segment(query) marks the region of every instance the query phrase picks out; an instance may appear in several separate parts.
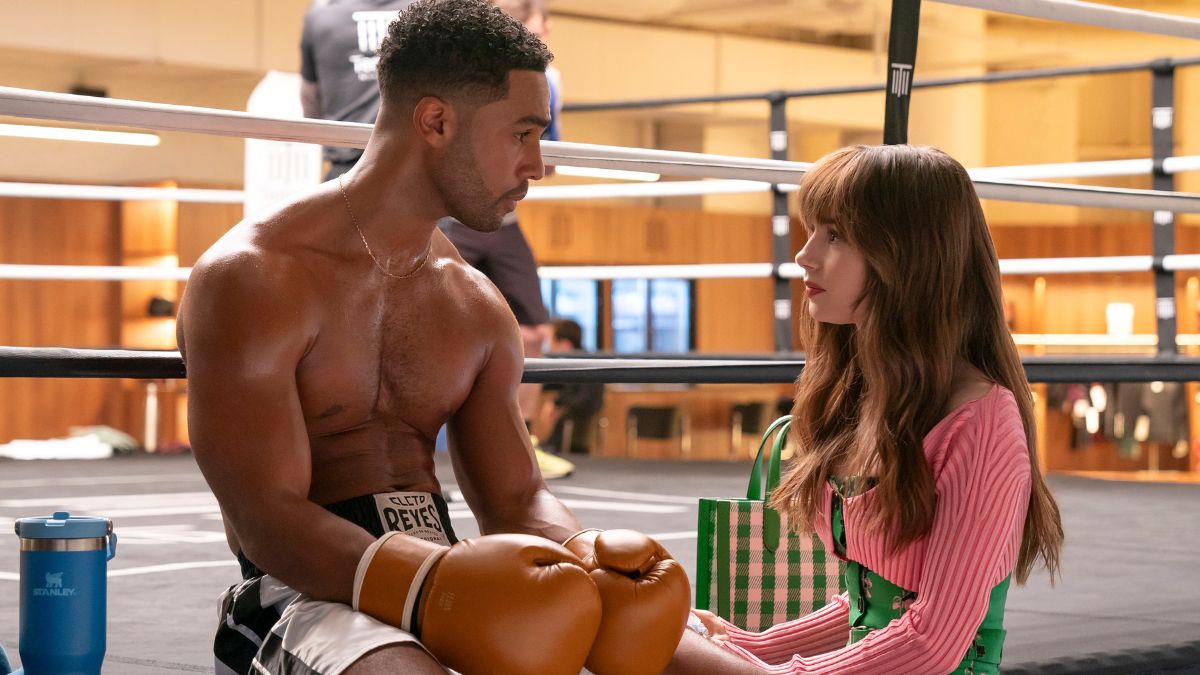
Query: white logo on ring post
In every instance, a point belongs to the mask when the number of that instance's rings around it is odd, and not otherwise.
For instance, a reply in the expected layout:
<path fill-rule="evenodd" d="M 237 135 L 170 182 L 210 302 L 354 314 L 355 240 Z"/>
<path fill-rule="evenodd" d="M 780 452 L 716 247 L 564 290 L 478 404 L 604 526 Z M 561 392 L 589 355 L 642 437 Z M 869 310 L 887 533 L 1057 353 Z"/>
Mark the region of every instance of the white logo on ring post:
<path fill-rule="evenodd" d="M 1175 298 L 1171 297 L 1162 297 L 1156 299 L 1156 308 L 1157 318 L 1165 320 L 1170 320 L 1176 318 L 1176 307 Z"/>
<path fill-rule="evenodd" d="M 1152 125 L 1154 129 L 1159 130 L 1170 129 L 1173 125 L 1173 115 L 1174 109 L 1170 106 L 1156 107 L 1152 108 Z"/>
<path fill-rule="evenodd" d="M 913 66 L 911 64 L 895 63 L 891 63 L 891 69 L 892 81 L 890 87 L 889 93 L 898 97 L 906 96 L 910 93 L 911 87 Z"/>

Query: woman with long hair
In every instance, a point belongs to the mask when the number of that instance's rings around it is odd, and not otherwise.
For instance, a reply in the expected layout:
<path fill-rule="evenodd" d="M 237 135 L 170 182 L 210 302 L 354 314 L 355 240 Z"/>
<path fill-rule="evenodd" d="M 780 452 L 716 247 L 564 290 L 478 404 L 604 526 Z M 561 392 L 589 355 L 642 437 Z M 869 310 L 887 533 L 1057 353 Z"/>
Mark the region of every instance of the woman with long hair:
<path fill-rule="evenodd" d="M 1037 466 L 1032 394 L 1004 318 L 998 259 L 973 185 L 964 167 L 943 152 L 927 147 L 894 145 L 846 147 L 823 158 L 806 173 L 799 190 L 800 218 L 810 237 L 795 259 L 806 272 L 807 309 L 800 322 L 807 363 L 797 383 L 792 426 L 796 455 L 771 501 L 797 532 L 817 532 L 827 549 L 846 561 L 847 591 L 821 610 L 758 633 L 743 630 L 709 613 L 697 611 L 709 638 L 686 631 L 670 672 L 998 673 L 1004 638 L 1003 613 L 1010 580 L 1023 584 L 1039 561 L 1056 577 L 1063 534 L 1058 508 Z"/>

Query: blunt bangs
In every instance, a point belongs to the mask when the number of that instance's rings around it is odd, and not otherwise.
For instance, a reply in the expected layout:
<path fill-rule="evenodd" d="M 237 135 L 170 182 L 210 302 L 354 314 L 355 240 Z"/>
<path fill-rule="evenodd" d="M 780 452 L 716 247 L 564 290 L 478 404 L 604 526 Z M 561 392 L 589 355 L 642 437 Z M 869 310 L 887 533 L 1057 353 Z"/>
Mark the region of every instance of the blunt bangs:
<path fill-rule="evenodd" d="M 810 235 L 818 224 L 835 225 L 851 244 L 857 243 L 855 225 L 861 223 L 863 157 L 862 146 L 852 146 L 828 155 L 812 167 L 803 177 L 798 191 L 800 223 Z"/>

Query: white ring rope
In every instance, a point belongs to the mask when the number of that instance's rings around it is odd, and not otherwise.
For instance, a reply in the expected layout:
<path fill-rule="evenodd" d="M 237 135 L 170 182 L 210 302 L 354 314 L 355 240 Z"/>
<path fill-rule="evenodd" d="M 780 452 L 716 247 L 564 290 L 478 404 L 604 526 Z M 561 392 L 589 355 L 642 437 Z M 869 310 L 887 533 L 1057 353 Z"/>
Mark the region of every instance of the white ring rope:
<path fill-rule="evenodd" d="M 550 280 L 577 279 L 603 280 L 624 279 L 747 279 L 780 277 L 787 279 L 799 279 L 804 277 L 803 269 L 794 263 L 786 263 L 776 267 L 771 263 L 753 263 L 682 264 L 672 265 L 545 266 L 539 267 L 539 278 Z M 115 281 L 186 281 L 192 269 L 187 267 L 0 264 L 0 280 Z M 1001 275 L 1032 275 L 1149 272 L 1153 270 L 1154 258 L 1150 256 L 1111 256 L 1103 257 L 1028 258 L 999 260 Z M 1200 254 L 1177 254 L 1162 257 L 1162 268 L 1168 271 L 1200 271 Z"/>
<path fill-rule="evenodd" d="M 192 132 L 213 135 L 311 143 L 334 146 L 364 148 L 370 135 L 371 125 L 321 120 L 264 117 L 238 111 L 57 93 L 0 86 L 0 114 L 30 118 L 77 122 L 93 125 L 108 125 L 167 131 Z"/>
<path fill-rule="evenodd" d="M 1174 212 L 1179 213 L 1198 213 L 1197 206 L 1200 202 L 1200 194 L 1104 187 L 1037 183 L 1026 181 L 992 180 L 975 181 L 977 195 L 982 199 L 1100 208 Z"/>
<path fill-rule="evenodd" d="M 732 279 L 771 278 L 775 269 L 773 263 L 736 263 L 729 264 L 659 265 L 623 265 L 586 267 L 582 266 L 549 266 L 539 267 L 538 274 L 541 279 L 631 279 Z M 597 277 L 597 270 L 604 276 Z"/>
<path fill-rule="evenodd" d="M 318 120 L 297 120 L 261 117 L 232 111 L 52 93 L 0 86 L 0 114 L 173 131 L 184 131 L 354 147 L 364 146 L 372 128 L 368 125 Z M 808 163 L 560 142 L 542 141 L 543 156 L 550 164 L 561 163 L 586 167 L 647 170 L 672 175 L 765 181 L 772 183 L 798 183 Z M 1074 206 L 1191 213 L 1200 213 L 1200 195 L 1171 192 L 977 179 L 976 188 L 980 198 Z"/>
<path fill-rule="evenodd" d="M 726 179 L 707 180 L 531 186 L 524 201 L 558 201 L 625 198 L 660 198 L 769 192 L 773 184 L 761 181 Z M 246 195 L 242 190 L 189 188 L 169 188 L 6 182 L 0 182 L 0 197 L 44 198 L 85 200 L 150 201 L 160 200 L 187 203 L 243 203 Z M 1037 180 L 1147 175 L 1153 170 L 1153 159 L 1133 159 L 1003 166 L 969 169 L 970 176 L 977 179 Z M 1200 155 L 1168 157 L 1163 162 L 1163 171 L 1169 175 L 1200 170 Z M 799 187 L 795 184 L 776 184 L 782 192 L 795 192 Z"/>
<path fill-rule="evenodd" d="M 666 181 L 647 183 L 629 183 L 573 185 L 535 186 L 530 188 L 525 200 L 536 201 L 554 201 L 625 198 L 656 198 L 702 196 L 711 195 L 761 193 L 771 191 L 772 184 L 768 182 L 730 179 L 714 179 L 710 180 Z M 780 184 L 780 188 L 786 192 L 796 191 L 796 184 Z"/>
<path fill-rule="evenodd" d="M 1163 269 L 1170 271 L 1183 271 L 1200 270 L 1200 255 L 1192 254 L 1176 254 L 1163 257 Z"/>
<path fill-rule="evenodd" d="M 974 179 L 1040 180 L 1148 175 L 1153 171 L 1154 160 L 1150 158 L 1060 163 L 1052 163 L 974 168 L 967 171 Z M 1165 174 L 1174 174 L 1200 170 L 1200 154 L 1164 158 L 1162 167 Z"/>
<path fill-rule="evenodd" d="M 83 185 L 10 182 L 0 182 L 0 197 L 39 198 L 83 200 L 144 201 L 173 201 L 183 203 L 215 203 L 240 204 L 245 202 L 245 193 L 239 190 L 184 188 Z"/>
<path fill-rule="evenodd" d="M 1015 275 L 1020 274 L 1065 274 L 1111 272 L 1132 272 L 1149 271 L 1153 269 L 1153 256 L 1110 256 L 1104 257 L 1031 258 L 1027 259 L 1008 259 L 999 261 L 1001 274 Z"/>
<path fill-rule="evenodd" d="M 581 166 L 615 169 L 647 169 L 668 175 L 760 181 L 775 183 L 798 183 L 803 173 L 811 167 L 811 163 L 674 151 L 653 150 L 568 142 L 542 141 L 542 154 L 547 164 L 566 163 Z"/>
<path fill-rule="evenodd" d="M 1048 20 L 1136 32 L 1156 34 L 1200 40 L 1200 19 L 1072 0 L 934 0 L 943 3 Z"/>
<path fill-rule="evenodd" d="M 0 279 L 11 280 L 82 281 L 187 281 L 192 268 L 184 267 L 146 266 L 109 266 L 63 265 L 0 264 Z"/>

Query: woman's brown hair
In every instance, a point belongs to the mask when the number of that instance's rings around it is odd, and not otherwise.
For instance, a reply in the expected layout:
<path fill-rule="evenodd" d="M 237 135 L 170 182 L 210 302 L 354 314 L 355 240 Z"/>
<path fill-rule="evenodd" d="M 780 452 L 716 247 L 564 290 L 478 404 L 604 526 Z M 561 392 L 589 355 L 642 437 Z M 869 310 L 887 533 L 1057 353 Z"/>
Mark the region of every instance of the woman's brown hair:
<path fill-rule="evenodd" d="M 837 466 L 878 476 L 875 501 L 879 508 L 869 526 L 882 532 L 893 553 L 929 532 L 936 512 L 935 482 L 924 455 L 923 439 L 944 414 L 951 395 L 955 364 L 963 360 L 1014 394 L 1026 433 L 1031 463 L 1031 494 L 1015 576 L 1023 584 L 1039 557 L 1055 578 L 1063 536 L 1058 508 L 1038 468 L 1032 394 L 1004 317 L 998 260 L 975 189 L 964 167 L 943 152 L 926 146 L 851 146 L 821 158 L 805 175 L 800 186 L 800 221 L 811 232 L 817 223 L 837 226 L 840 235 L 865 258 L 867 273 L 857 311 L 858 325 L 821 324 L 803 312 L 799 326 L 806 353 L 806 366 L 797 383 L 792 431 L 797 453 L 792 466 L 772 498 L 772 506 L 786 512 L 797 528 L 811 530 L 826 480 Z"/>

